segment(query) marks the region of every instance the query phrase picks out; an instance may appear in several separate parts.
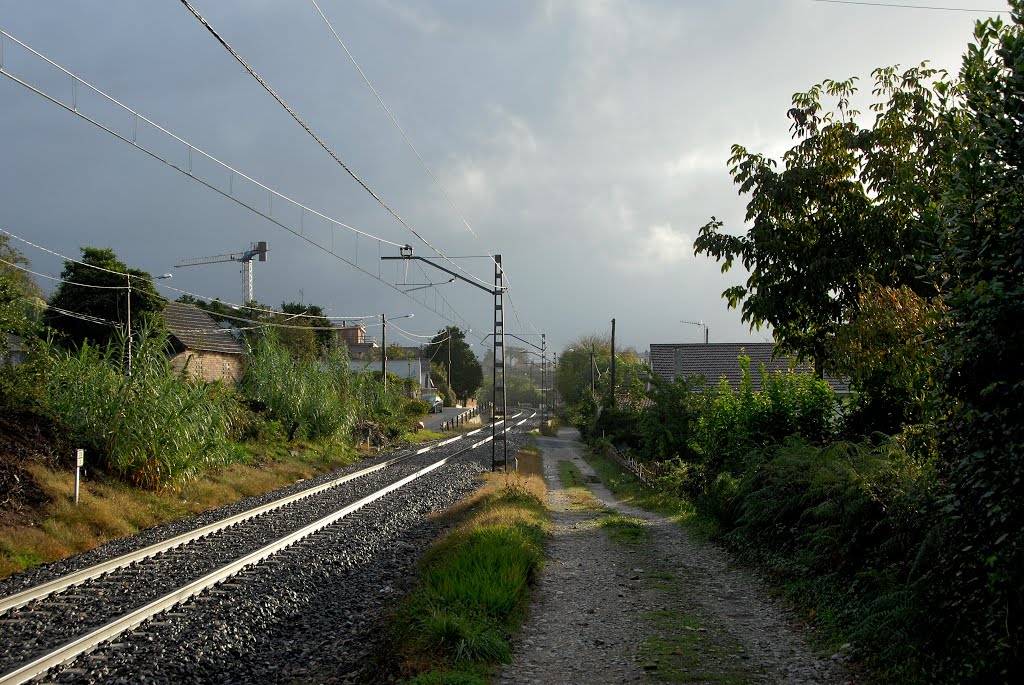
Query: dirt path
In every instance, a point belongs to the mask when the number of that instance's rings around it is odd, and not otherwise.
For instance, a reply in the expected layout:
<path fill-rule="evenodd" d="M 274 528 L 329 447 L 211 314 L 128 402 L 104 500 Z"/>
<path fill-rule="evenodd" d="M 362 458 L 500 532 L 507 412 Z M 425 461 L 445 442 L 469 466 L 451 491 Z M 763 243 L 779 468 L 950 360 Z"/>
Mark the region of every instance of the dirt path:
<path fill-rule="evenodd" d="M 530 616 L 516 642 L 513 663 L 503 668 L 493 682 L 502 685 L 551 684 L 605 684 L 677 682 L 698 683 L 858 683 L 841 659 L 815 656 L 783 610 L 766 597 L 759 583 L 747 573 L 731 567 L 724 552 L 695 539 L 663 517 L 620 504 L 596 478 L 582 457 L 575 431 L 563 430 L 557 439 L 539 439 L 553 513 L 554 531 L 543 576 L 537 589 Z M 560 486 L 559 465 L 564 460 L 579 468 L 596 500 L 584 507 Z M 610 535 L 625 516 L 636 520 L 624 522 L 625 539 L 611 540 Z"/>

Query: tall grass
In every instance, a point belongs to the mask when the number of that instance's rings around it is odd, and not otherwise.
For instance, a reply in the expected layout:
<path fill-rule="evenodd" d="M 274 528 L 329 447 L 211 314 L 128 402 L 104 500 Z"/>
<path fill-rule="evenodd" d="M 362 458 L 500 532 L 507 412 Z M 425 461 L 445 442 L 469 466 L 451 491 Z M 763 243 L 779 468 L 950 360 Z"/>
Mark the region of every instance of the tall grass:
<path fill-rule="evenodd" d="M 219 385 L 205 385 L 188 381 L 173 373 L 164 351 L 163 337 L 146 334 L 134 346 L 130 374 L 122 363 L 127 359 L 126 337 L 116 337 L 104 350 L 87 343 L 73 352 L 62 350 L 51 344 L 44 346 L 46 392 L 42 401 L 45 412 L 69 428 L 72 438 L 82 443 L 106 470 L 135 484 L 151 490 L 180 485 L 211 467 L 224 465 L 242 459 L 242 452 L 230 442 L 232 407 L 230 393 Z"/>
<path fill-rule="evenodd" d="M 463 517 L 462 524 L 434 547 L 425 561 L 420 582 L 398 611 L 392 630 L 406 673 L 421 671 L 409 683 L 487 682 L 483 675 L 488 665 L 511 660 L 510 635 L 521 614 L 528 588 L 542 568 L 546 521 L 543 480 L 539 476 L 493 475 L 478 495 L 458 505 L 454 516 Z"/>
<path fill-rule="evenodd" d="M 354 402 L 349 401 L 353 383 L 344 349 L 337 350 L 324 361 L 294 359 L 273 334 L 268 332 L 259 336 L 251 346 L 249 363 L 239 387 L 240 392 L 284 426 L 291 438 L 300 435 L 310 440 L 328 440 L 346 437 L 351 431 L 356 419 Z"/>

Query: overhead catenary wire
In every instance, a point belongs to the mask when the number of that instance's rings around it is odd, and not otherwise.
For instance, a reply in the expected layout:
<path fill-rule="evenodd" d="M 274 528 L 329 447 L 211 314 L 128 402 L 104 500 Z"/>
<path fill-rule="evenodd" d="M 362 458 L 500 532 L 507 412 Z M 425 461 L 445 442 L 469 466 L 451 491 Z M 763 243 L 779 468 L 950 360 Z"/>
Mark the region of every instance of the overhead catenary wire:
<path fill-rule="evenodd" d="M 89 284 L 71 281 L 54 276 L 37 272 L 7 260 L 0 258 L 0 263 L 38 277 L 49 279 L 56 282 L 82 287 L 99 289 L 122 290 L 130 289 L 128 285 L 122 285 L 113 286 Z M 126 276 L 128 274 L 121 274 Z"/>
<path fill-rule="evenodd" d="M 470 278 L 483 284 L 487 283 L 451 260 L 412 226 L 359 176 L 352 169 L 297 113 L 242 57 L 187 0 L 179 0 L 186 8 L 229 53 L 287 112 L 342 168 L 364 190 L 389 214 L 421 242 L 450 264 L 464 273 Z"/>
<path fill-rule="evenodd" d="M 305 232 L 302 218 L 309 216 L 321 219 L 333 227 L 346 229 L 356 240 L 356 260 L 358 260 L 358 243 L 360 236 L 378 244 L 378 254 L 381 245 L 400 247 L 405 245 L 370 234 L 324 214 L 258 181 L 185 140 L 104 92 L 0 28 L 0 55 L 3 51 L 4 40 L 8 40 L 49 65 L 70 77 L 72 92 L 85 89 L 130 115 L 135 127 L 131 134 L 120 132 L 96 118 L 85 113 L 77 103 L 81 98 L 81 93 L 69 104 L 9 70 L 4 61 L 0 60 L 0 74 L 118 139 L 129 144 L 151 157 L 271 222 L 299 238 L 410 299 L 433 311 L 444 319 L 454 324 L 459 322 L 468 325 L 467 321 L 443 296 L 439 296 L 443 306 L 431 308 L 425 300 L 409 294 L 382 278 L 379 272 L 379 262 L 374 263 L 378 270 L 372 271 L 338 251 L 333 247 L 334 233 L 332 229 L 330 246 L 320 243 Z M 187 148 L 189 161 L 187 165 L 170 160 L 142 144 L 137 137 L 137 128 L 140 121 Z M 192 159 L 194 155 L 206 160 L 227 172 L 229 186 L 227 190 L 219 186 L 217 182 L 204 178 L 193 169 Z M 265 211 L 237 195 L 233 185 L 235 179 L 244 180 L 267 194 L 270 211 Z M 273 214 L 274 198 L 299 210 L 299 228 L 289 225 Z"/>
<path fill-rule="evenodd" d="M 140 276 L 110 269 L 72 258 L 28 240 L 1 227 L 0 232 L 25 244 L 56 257 L 92 269 L 126 278 L 130 275 L 134 280 L 148 282 L 158 287 L 211 302 L 216 302 L 235 309 L 241 309 L 271 314 L 316 319 L 339 320 L 343 321 L 352 320 L 361 320 L 379 318 L 380 314 L 352 315 L 348 316 L 336 315 L 331 316 L 302 313 L 295 314 L 267 307 L 253 307 L 249 305 L 242 305 L 177 288 L 168 284 L 157 278 Z M 0 261 L 37 276 L 57 281 L 85 287 L 117 289 L 127 289 L 128 286 L 99 286 L 72 282 L 49 275 L 39 273 L 1 259 Z"/>
<path fill-rule="evenodd" d="M 480 237 L 470 224 L 464 214 L 455 203 L 413 143 L 390 109 L 386 104 L 333 25 L 315 0 L 311 2 L 361 77 L 380 105 L 391 120 L 428 175 L 470 233 L 479 241 Z M 508 281 L 508 287 L 513 286 L 505 270 L 504 265 L 499 265 L 494 255 L 488 252 L 486 256 L 500 269 L 503 279 Z M 512 311 L 520 327 L 524 327 L 510 294 L 506 291 Z M 445 257 L 446 261 L 455 264 L 452 260 L 459 257 Z M 536 327 L 528 320 L 529 326 L 536 332 Z"/>
<path fill-rule="evenodd" d="M 893 8 L 924 10 L 992 14 L 1008 14 L 1009 10 L 994 10 L 939 6 L 932 6 L 909 4 L 881 2 L 872 2 L 865 0 L 812 0 L 816 2 L 834 4 L 854 5 L 874 7 Z"/>
<path fill-rule="evenodd" d="M 280 311 L 269 308 L 236 305 L 218 300 L 211 300 L 227 306 L 242 308 L 272 316 L 285 316 L 288 320 L 298 318 L 309 318 L 333 320 L 354 320 L 381 319 L 381 314 L 353 316 L 319 316 L 311 314 Z M 234 330 L 251 330 L 262 327 L 269 327 L 304 330 L 337 330 L 334 326 L 289 325 L 282 322 L 264 321 L 203 310 L 215 317 L 251 324 L 247 327 L 235 327 Z M 70 258 L 50 249 L 31 242 L 1 227 L 0 232 L 50 254 L 91 269 L 120 276 L 129 276 L 129 274 Z M 10 266 L 33 275 L 76 286 L 106 289 L 128 290 L 129 286 L 102 286 L 79 283 L 40 273 L 4 259 L 0 258 L 0 263 Z M 60 314 L 95 323 L 117 326 L 122 324 L 98 317 L 45 304 L 46 307 Z M 196 297 L 200 296 L 159 282 L 155 279 L 132 275 L 132 278 Z M 415 338 L 428 339 L 434 336 L 416 334 L 406 331 L 391 323 L 393 328 Z M 37 305 L 39 304 L 29 298 L 19 298 Z M 204 330 L 183 330 L 179 332 L 204 332 Z M 228 334 L 232 331 L 225 329 Z"/>

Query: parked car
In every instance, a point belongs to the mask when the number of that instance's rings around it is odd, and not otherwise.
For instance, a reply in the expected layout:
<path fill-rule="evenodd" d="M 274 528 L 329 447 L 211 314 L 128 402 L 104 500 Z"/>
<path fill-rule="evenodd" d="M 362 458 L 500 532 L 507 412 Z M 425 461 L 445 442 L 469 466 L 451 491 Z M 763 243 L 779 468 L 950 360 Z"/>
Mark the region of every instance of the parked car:
<path fill-rule="evenodd" d="M 422 396 L 422 399 L 430 405 L 429 412 L 432 413 L 442 413 L 443 409 L 443 400 L 437 395 L 429 394 Z"/>

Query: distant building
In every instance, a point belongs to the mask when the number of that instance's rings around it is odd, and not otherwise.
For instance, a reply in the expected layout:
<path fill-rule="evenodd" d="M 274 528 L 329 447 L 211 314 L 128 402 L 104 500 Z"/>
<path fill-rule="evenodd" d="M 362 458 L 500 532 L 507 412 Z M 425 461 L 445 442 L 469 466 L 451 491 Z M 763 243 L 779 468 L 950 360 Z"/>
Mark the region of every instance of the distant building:
<path fill-rule="evenodd" d="M 723 377 L 733 389 L 739 390 L 742 373 L 738 360 L 740 355 L 750 357 L 753 387 L 756 392 L 762 389 L 760 370 L 762 363 L 769 374 L 793 372 L 800 373 L 814 373 L 813 367 L 805 363 L 797 363 L 794 357 L 788 354 L 772 360 L 775 343 L 680 343 L 676 344 L 650 344 L 650 356 L 652 371 L 670 382 L 674 382 L 677 376 L 681 375 L 685 378 L 694 375 L 703 376 L 708 386 L 716 386 Z M 850 392 L 849 383 L 825 374 L 824 378 L 838 395 L 844 395 Z"/>
<path fill-rule="evenodd" d="M 355 324 L 350 324 L 346 321 L 342 321 L 340 325 L 334 327 L 336 337 L 338 344 L 353 345 L 360 345 L 365 342 L 366 328 L 365 324 L 361 323 Z"/>
<path fill-rule="evenodd" d="M 165 307 L 164 316 L 167 323 L 172 350 L 170 361 L 172 368 L 195 379 L 207 382 L 223 381 L 236 384 L 241 378 L 244 368 L 247 351 L 246 346 L 236 339 L 230 330 L 221 327 L 204 311 L 192 305 L 171 302 Z"/>

